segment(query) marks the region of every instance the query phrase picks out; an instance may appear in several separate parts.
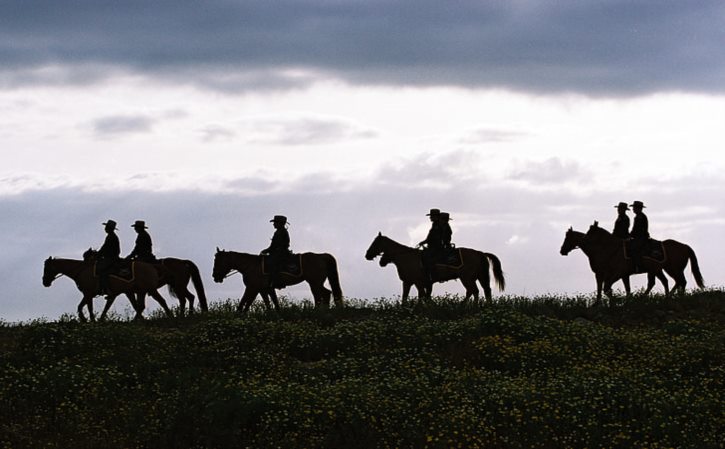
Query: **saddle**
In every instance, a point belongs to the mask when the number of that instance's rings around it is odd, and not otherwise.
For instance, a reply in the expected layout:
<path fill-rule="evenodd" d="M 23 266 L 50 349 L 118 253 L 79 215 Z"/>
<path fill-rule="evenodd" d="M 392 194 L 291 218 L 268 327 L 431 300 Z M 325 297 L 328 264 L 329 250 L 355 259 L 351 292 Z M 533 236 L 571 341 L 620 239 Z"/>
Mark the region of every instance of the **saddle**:
<path fill-rule="evenodd" d="M 130 282 L 134 280 L 135 276 L 135 262 L 133 261 L 121 259 L 110 267 L 108 275 L 122 280 L 126 282 Z M 98 262 L 94 262 L 93 271 L 94 277 L 98 277 L 97 268 Z"/>
<path fill-rule="evenodd" d="M 449 248 L 444 248 L 441 252 L 439 257 L 434 261 L 435 265 L 440 265 L 445 266 L 451 268 L 460 269 L 463 265 L 462 256 L 458 248 L 451 247 Z"/>
<path fill-rule="evenodd" d="M 279 273 L 283 273 L 295 277 L 301 277 L 303 273 L 301 254 L 291 254 L 284 257 L 279 263 Z M 268 265 L 268 258 L 271 256 L 264 255 L 262 258 L 262 274 L 271 274 Z"/>
<path fill-rule="evenodd" d="M 667 258 L 666 252 L 662 241 L 652 239 L 648 239 L 643 245 L 641 249 L 641 257 L 649 259 L 659 263 L 664 263 Z M 623 242 L 625 259 L 632 260 L 633 249 L 632 247 L 634 242 L 631 240 L 626 240 Z"/>

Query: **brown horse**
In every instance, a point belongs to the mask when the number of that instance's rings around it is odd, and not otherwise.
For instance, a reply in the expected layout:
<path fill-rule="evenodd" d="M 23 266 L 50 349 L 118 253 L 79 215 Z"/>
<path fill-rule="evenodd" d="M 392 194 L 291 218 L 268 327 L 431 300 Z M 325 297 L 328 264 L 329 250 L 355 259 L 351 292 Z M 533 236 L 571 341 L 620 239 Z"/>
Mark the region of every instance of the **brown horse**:
<path fill-rule="evenodd" d="M 372 261 L 376 256 L 381 256 L 380 265 L 384 266 L 391 262 L 395 265 L 403 285 L 402 301 L 406 303 L 411 287 L 415 285 L 419 299 L 431 297 L 432 285 L 425 272 L 422 261 L 422 251 L 399 243 L 379 233 L 375 238 L 366 253 L 365 258 Z M 492 267 L 495 282 L 501 292 L 505 287 L 505 280 L 500 261 L 495 255 L 468 248 L 459 248 L 462 259 L 462 267 L 452 267 L 445 265 L 435 265 L 435 282 L 442 282 L 454 279 L 460 279 L 466 290 L 466 301 L 472 296 L 477 302 L 479 298 L 479 292 L 476 282 L 480 283 L 484 290 L 484 295 L 487 301 L 492 301 L 490 281 L 489 263 Z"/>
<path fill-rule="evenodd" d="M 240 272 L 245 285 L 245 289 L 238 307 L 239 312 L 244 313 L 248 311 L 252 303 L 259 293 L 267 303 L 267 296 L 271 297 L 278 311 L 280 309 L 274 289 L 269 287 L 269 275 L 263 272 L 263 256 L 251 254 L 220 250 L 218 248 L 214 258 L 213 273 L 214 282 L 220 283 L 234 271 Z M 343 297 L 335 258 L 331 254 L 301 253 L 302 273 L 298 277 L 281 271 L 278 281 L 282 283 L 282 288 L 305 281 L 309 284 L 316 307 L 329 307 L 332 293 L 336 306 L 341 307 L 343 303 Z M 325 280 L 329 280 L 332 291 L 328 290 L 324 285 Z"/>
<path fill-rule="evenodd" d="M 170 295 L 179 300 L 179 312 L 181 316 L 185 315 L 187 300 L 189 303 L 189 312 L 194 313 L 194 302 L 195 296 L 189 291 L 188 286 L 189 282 L 192 282 L 199 297 L 199 307 L 204 312 L 208 311 L 207 301 L 203 284 L 199 269 L 191 260 L 180 259 L 176 258 L 163 258 L 152 264 L 157 270 L 159 277 L 159 288 L 167 284 Z M 145 305 L 145 293 L 141 293 L 136 300 L 134 306 L 138 314 L 144 313 Z M 89 248 L 83 255 L 84 260 L 95 260 L 97 252 Z"/>
<path fill-rule="evenodd" d="M 94 275 L 94 262 L 80 260 L 56 258 L 49 257 L 45 262 L 42 282 L 45 287 L 50 287 L 53 281 L 59 277 L 64 275 L 72 279 L 83 296 L 78 306 L 78 312 L 80 321 L 86 321 L 82 307 L 87 306 L 91 321 L 95 320 L 92 301 L 94 297 L 100 295 L 99 278 Z M 136 294 L 148 294 L 157 300 L 168 316 L 172 314 L 162 296 L 158 293 L 157 288 L 159 281 L 157 271 L 152 265 L 140 262 L 134 262 L 132 266 L 132 280 L 127 280 L 117 276 L 109 275 L 109 285 L 110 297 L 107 301 L 100 318 L 101 320 L 105 318 L 107 312 L 116 296 L 120 294 L 125 294 L 131 302 L 132 306 L 137 307 L 133 299 Z"/>
<path fill-rule="evenodd" d="M 629 276 L 635 273 L 632 261 L 625 257 L 624 241 L 598 226 L 596 220 L 586 234 L 569 229 L 566 234 L 560 253 L 566 255 L 575 248 L 581 248 L 590 261 L 590 266 L 595 275 L 597 286 L 597 303 L 601 300 L 602 290 L 611 300 L 613 296 L 611 287 L 617 280 L 622 279 L 628 296 L 630 293 Z M 689 261 L 691 265 L 691 271 L 699 288 L 704 288 L 704 282 L 699 270 L 699 266 L 695 253 L 688 245 L 672 240 L 666 240 L 662 242 L 666 258 L 663 263 L 647 257 L 642 258 L 642 273 L 646 272 L 648 276 L 648 284 L 645 294 L 649 294 L 655 283 L 655 277 L 661 281 L 665 290 L 665 294 L 669 295 L 668 282 L 662 271 L 667 272 L 676 282 L 672 289 L 683 293 L 687 282 L 684 275 L 684 271 Z"/>

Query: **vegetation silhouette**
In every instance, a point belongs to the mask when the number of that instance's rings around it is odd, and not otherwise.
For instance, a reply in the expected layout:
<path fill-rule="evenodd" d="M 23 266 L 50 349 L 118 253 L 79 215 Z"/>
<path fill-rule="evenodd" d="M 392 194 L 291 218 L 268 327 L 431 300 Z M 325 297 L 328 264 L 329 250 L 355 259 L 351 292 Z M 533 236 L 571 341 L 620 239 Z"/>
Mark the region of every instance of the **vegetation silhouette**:
<path fill-rule="evenodd" d="M 87 307 L 91 321 L 95 321 L 95 316 L 93 310 L 93 298 L 103 293 L 100 288 L 99 278 L 94 272 L 95 262 L 90 261 L 49 257 L 45 262 L 42 282 L 45 287 L 50 287 L 55 279 L 64 275 L 73 280 L 83 295 L 77 309 L 80 321 L 87 321 L 82 308 Z M 126 295 L 134 308 L 136 308 L 135 294 L 149 294 L 157 301 L 168 316 L 173 316 L 162 296 L 158 293 L 159 277 L 157 270 L 153 265 L 142 262 L 131 262 L 131 271 L 132 275 L 130 279 L 126 279 L 110 274 L 108 281 L 108 298 L 100 319 L 104 319 L 116 296 L 122 294 Z"/>
<path fill-rule="evenodd" d="M 227 277 L 235 271 L 239 272 L 242 276 L 245 288 L 238 306 L 238 312 L 244 313 L 248 311 L 257 295 L 261 295 L 267 306 L 271 298 L 276 310 L 280 309 L 274 289 L 270 287 L 269 275 L 264 270 L 264 256 L 238 252 L 221 250 L 217 247 L 213 267 L 213 278 L 215 282 L 220 283 Z M 336 259 L 330 254 L 300 253 L 300 273 L 296 275 L 280 271 L 276 280 L 278 289 L 303 282 L 307 282 L 310 287 L 316 307 L 329 307 L 331 294 L 337 306 L 343 306 L 343 296 L 340 284 Z M 324 281 L 329 281 L 331 290 L 327 289 L 324 285 Z"/>
<path fill-rule="evenodd" d="M 168 258 L 154 259 L 154 262 L 147 262 L 156 268 L 159 278 L 159 283 L 158 288 L 162 287 L 166 285 L 171 296 L 179 299 L 179 313 L 183 316 L 186 312 L 186 303 L 189 302 L 189 313 L 193 313 L 195 296 L 189 291 L 188 286 L 189 282 L 192 282 L 199 298 L 199 306 L 202 311 L 208 311 L 207 300 L 202 279 L 197 265 L 192 260 L 167 257 Z M 145 301 L 146 293 L 141 291 L 132 303 L 139 319 L 142 315 L 145 309 Z M 84 260 L 95 260 L 96 252 L 90 249 L 84 253 Z"/>
<path fill-rule="evenodd" d="M 442 282 L 455 279 L 460 279 L 466 290 L 466 301 L 472 297 L 478 302 L 479 292 L 476 282 L 480 283 L 483 288 L 485 298 L 489 303 L 492 299 L 489 268 L 493 270 L 494 280 L 499 290 L 504 292 L 505 286 L 505 278 L 499 259 L 493 254 L 467 248 L 457 248 L 461 257 L 461 267 L 438 264 L 434 264 L 433 270 L 434 282 Z M 376 256 L 381 256 L 380 265 L 385 266 L 389 263 L 393 263 L 397 269 L 399 277 L 403 285 L 402 300 L 407 301 L 411 287 L 416 286 L 419 300 L 431 297 L 432 283 L 426 272 L 423 263 L 423 251 L 401 244 L 379 233 L 372 242 L 365 255 L 366 260 L 373 260 Z"/>
<path fill-rule="evenodd" d="M 624 282 L 626 295 L 630 294 L 629 277 L 634 274 L 641 274 L 635 270 L 633 261 L 626 257 L 625 240 L 618 238 L 599 226 L 596 220 L 590 227 L 586 234 L 574 230 L 570 228 L 566 233 L 564 241 L 560 250 L 560 254 L 565 256 L 578 247 L 589 258 L 590 266 L 595 275 L 597 286 L 597 302 L 601 301 L 602 291 L 611 299 L 613 299 L 612 285 L 620 279 Z M 704 288 L 704 282 L 694 250 L 689 246 L 674 240 L 669 239 L 661 242 L 666 256 L 663 262 L 643 256 L 641 263 L 641 269 L 648 274 L 648 285 L 644 293 L 649 294 L 655 283 L 655 277 L 661 281 L 667 295 L 669 294 L 668 281 L 662 272 L 663 270 L 673 278 L 676 282 L 672 289 L 684 293 L 687 282 L 684 273 L 686 267 L 689 261 L 692 274 L 698 287 Z"/>

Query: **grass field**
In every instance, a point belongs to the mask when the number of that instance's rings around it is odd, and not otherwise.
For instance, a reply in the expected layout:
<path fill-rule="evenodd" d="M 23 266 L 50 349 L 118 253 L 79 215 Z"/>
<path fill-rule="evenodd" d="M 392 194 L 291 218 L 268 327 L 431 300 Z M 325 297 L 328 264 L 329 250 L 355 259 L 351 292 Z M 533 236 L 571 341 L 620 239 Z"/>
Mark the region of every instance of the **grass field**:
<path fill-rule="evenodd" d="M 304 304 L 286 304 L 280 315 L 256 310 L 244 319 L 233 314 L 231 302 L 214 304 L 209 314 L 170 319 L 153 316 L 140 324 L 122 319 L 85 325 L 68 316 L 58 321 L 0 325 L 0 448 L 269 448 L 395 448 L 666 447 L 717 448 L 725 446 L 725 291 L 711 290 L 671 299 L 636 297 L 616 307 L 593 307 L 585 297 L 504 298 L 482 307 L 462 303 L 459 298 L 443 297 L 415 309 L 388 301 L 354 301 L 342 310 L 317 311 Z"/>

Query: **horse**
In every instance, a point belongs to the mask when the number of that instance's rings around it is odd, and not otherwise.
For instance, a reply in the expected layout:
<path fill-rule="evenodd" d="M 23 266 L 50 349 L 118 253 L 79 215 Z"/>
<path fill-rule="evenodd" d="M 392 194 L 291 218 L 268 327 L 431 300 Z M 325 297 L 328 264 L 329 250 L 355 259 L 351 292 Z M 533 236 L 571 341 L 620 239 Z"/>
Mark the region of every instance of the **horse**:
<path fill-rule="evenodd" d="M 399 243 L 379 233 L 372 242 L 365 255 L 366 260 L 373 260 L 376 256 L 381 256 L 379 264 L 383 267 L 390 263 L 395 265 L 403 287 L 402 301 L 407 302 L 411 287 L 415 285 L 419 300 L 423 298 L 430 298 L 432 290 L 432 284 L 423 267 L 422 258 L 422 251 Z M 489 267 L 492 267 L 495 282 L 500 292 L 505 290 L 505 279 L 499 259 L 493 254 L 467 248 L 459 248 L 462 260 L 462 267 L 452 267 L 438 264 L 435 269 L 436 283 L 454 279 L 460 279 L 466 290 L 466 300 L 472 297 L 478 302 L 479 292 L 476 282 L 480 283 L 483 288 L 485 297 L 488 302 L 492 301 Z"/>
<path fill-rule="evenodd" d="M 239 272 L 242 276 L 245 288 L 238 306 L 238 312 L 244 313 L 248 311 L 257 295 L 260 294 L 267 304 L 267 296 L 271 297 L 276 309 L 280 309 L 274 289 L 269 286 L 269 275 L 263 272 L 263 256 L 238 252 L 221 250 L 217 247 L 213 267 L 213 278 L 215 282 L 220 283 L 234 271 Z M 303 253 L 300 256 L 302 272 L 299 276 L 283 272 L 279 273 L 278 281 L 282 285 L 274 287 L 282 288 L 305 281 L 310 287 L 314 299 L 315 307 L 329 307 L 331 293 L 334 297 L 335 305 L 339 307 L 343 307 L 343 298 L 335 257 L 329 254 Z M 329 281 L 331 291 L 324 286 L 325 280 Z"/>
<path fill-rule="evenodd" d="M 189 312 L 194 313 L 194 302 L 195 296 L 189 291 L 188 286 L 189 282 L 192 282 L 199 298 L 199 307 L 204 312 L 208 311 L 207 301 L 203 284 L 199 269 L 191 260 L 181 259 L 168 257 L 159 259 L 151 264 L 156 268 L 159 275 L 159 288 L 168 284 L 168 290 L 171 296 L 179 299 L 179 312 L 181 316 L 185 315 L 187 300 L 189 303 Z M 137 299 L 134 307 L 139 315 L 145 308 L 145 293 L 141 293 Z M 84 260 L 95 260 L 97 252 L 89 248 L 83 255 Z"/>
<path fill-rule="evenodd" d="M 595 275 L 597 286 L 597 304 L 601 301 L 602 291 L 613 300 L 612 286 L 617 280 L 622 279 L 628 297 L 630 293 L 629 275 L 635 274 L 632 262 L 625 258 L 623 239 L 614 236 L 606 230 L 599 227 L 596 220 L 586 234 L 576 231 L 571 228 L 566 232 L 564 241 L 560 250 L 560 254 L 565 256 L 574 249 L 580 248 L 589 259 L 591 268 Z M 677 282 L 673 288 L 683 294 L 686 283 L 684 276 L 684 269 L 690 259 L 692 272 L 698 286 L 703 289 L 704 285 L 695 253 L 689 246 L 673 240 L 664 240 L 663 244 L 667 258 L 663 264 L 649 258 L 642 258 L 642 268 L 648 275 L 648 284 L 644 294 L 649 294 L 655 284 L 655 278 L 659 279 L 665 289 L 665 296 L 669 295 L 668 281 L 662 272 L 663 268 Z"/>
<path fill-rule="evenodd" d="M 48 257 L 45 261 L 42 282 L 45 287 L 50 287 L 55 279 L 64 275 L 73 280 L 83 295 L 78 307 L 78 313 L 80 321 L 87 321 L 82 308 L 87 307 L 91 321 L 95 321 L 95 316 L 93 310 L 93 298 L 101 294 L 98 277 L 94 273 L 94 262 L 80 260 Z M 150 294 L 161 305 L 167 316 L 171 316 L 171 312 L 162 296 L 158 293 L 157 288 L 159 280 L 157 271 L 152 265 L 140 262 L 134 262 L 132 266 L 133 277 L 130 281 L 114 275 L 109 275 L 109 297 L 100 318 L 101 320 L 105 319 L 107 312 L 116 296 L 123 293 L 128 297 L 132 305 L 137 308 L 133 298 L 135 294 Z"/>

